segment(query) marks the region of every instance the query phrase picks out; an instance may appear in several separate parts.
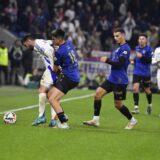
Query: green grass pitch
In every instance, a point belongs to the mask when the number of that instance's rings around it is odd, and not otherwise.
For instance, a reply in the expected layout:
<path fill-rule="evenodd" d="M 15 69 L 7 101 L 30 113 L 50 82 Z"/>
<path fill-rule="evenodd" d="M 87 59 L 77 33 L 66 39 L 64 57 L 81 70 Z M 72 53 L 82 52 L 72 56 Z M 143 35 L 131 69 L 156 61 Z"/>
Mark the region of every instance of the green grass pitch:
<path fill-rule="evenodd" d="M 104 97 L 99 128 L 85 126 L 81 123 L 85 120 L 88 120 L 92 118 L 93 108 L 93 97 L 64 102 L 62 104 L 66 114 L 69 116 L 69 123 L 70 129 L 66 130 L 49 128 L 48 124 L 50 120 L 50 107 L 47 105 L 46 113 L 47 123 L 38 127 L 31 126 L 31 123 L 34 121 L 38 114 L 38 108 L 29 109 L 16 112 L 17 116 L 17 123 L 13 125 L 4 124 L 2 112 L 9 110 L 37 104 L 38 100 L 38 95 L 37 90 L 29 90 L 17 87 L 1 87 L 0 92 L 0 160 L 78 160 L 160 160 L 160 116 L 159 118 L 160 110 L 160 95 L 156 94 L 153 95 L 153 111 L 152 115 L 146 115 L 145 113 L 147 105 L 145 94 L 141 93 L 140 96 L 140 114 L 135 116 L 138 120 L 137 126 L 132 130 L 125 130 L 124 128 L 128 122 L 126 118 L 121 115 L 113 106 L 113 97 L 112 93 Z M 82 96 L 94 93 L 94 91 L 84 90 L 71 90 L 64 98 L 64 99 L 73 97 Z M 133 109 L 133 104 L 132 95 L 129 91 L 125 103 L 129 108 L 130 110 Z"/>

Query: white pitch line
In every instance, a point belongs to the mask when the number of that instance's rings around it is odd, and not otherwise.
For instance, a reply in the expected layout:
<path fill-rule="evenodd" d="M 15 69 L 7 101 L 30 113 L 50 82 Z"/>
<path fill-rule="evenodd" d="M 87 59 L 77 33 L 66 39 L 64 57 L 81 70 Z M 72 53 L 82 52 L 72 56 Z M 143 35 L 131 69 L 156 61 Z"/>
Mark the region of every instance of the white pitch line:
<path fill-rule="evenodd" d="M 0 115 L 5 113 L 8 112 L 15 112 L 19 111 L 32 109 L 38 107 L 37 103 L 36 105 L 33 105 L 19 108 L 5 111 L 1 112 L 0 111 Z M 86 95 L 83 96 L 80 96 L 68 98 L 61 100 L 61 103 L 65 102 L 72 101 L 80 99 L 82 99 L 90 97 L 94 95 L 94 93 Z M 49 104 L 48 102 L 47 104 Z"/>

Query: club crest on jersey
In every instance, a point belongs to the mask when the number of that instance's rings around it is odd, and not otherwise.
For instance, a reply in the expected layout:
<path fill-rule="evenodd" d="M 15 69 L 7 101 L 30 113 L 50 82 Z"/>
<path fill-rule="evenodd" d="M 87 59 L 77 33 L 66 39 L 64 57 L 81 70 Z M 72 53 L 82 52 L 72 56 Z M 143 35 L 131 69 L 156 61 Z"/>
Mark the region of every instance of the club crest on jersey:
<path fill-rule="evenodd" d="M 127 54 L 127 51 L 123 51 L 123 54 Z"/>
<path fill-rule="evenodd" d="M 120 48 L 118 48 L 114 51 L 117 52 L 118 52 Z"/>
<path fill-rule="evenodd" d="M 141 52 L 144 54 L 147 52 L 144 50 Z"/>

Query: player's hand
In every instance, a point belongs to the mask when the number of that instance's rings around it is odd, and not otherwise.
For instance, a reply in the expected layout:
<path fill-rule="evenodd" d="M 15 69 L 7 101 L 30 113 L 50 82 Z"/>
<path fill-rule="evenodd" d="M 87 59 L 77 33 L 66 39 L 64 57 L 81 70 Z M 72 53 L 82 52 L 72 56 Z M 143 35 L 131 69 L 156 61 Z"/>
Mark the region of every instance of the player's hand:
<path fill-rule="evenodd" d="M 142 58 L 142 54 L 141 53 L 137 53 L 137 57 L 140 58 Z"/>
<path fill-rule="evenodd" d="M 105 63 L 107 61 L 107 57 L 102 57 L 101 56 L 100 61 Z"/>
<path fill-rule="evenodd" d="M 133 64 L 134 64 L 134 60 L 130 60 L 130 63 Z"/>

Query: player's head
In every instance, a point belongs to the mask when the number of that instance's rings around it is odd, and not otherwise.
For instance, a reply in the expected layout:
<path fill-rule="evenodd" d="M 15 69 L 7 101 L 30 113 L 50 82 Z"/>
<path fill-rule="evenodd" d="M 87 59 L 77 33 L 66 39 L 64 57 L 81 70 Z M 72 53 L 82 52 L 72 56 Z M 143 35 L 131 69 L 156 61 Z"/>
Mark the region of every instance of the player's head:
<path fill-rule="evenodd" d="M 138 42 L 141 47 L 145 47 L 147 44 L 148 38 L 146 34 L 144 33 L 140 33 L 142 34 L 139 34 L 138 38 Z"/>
<path fill-rule="evenodd" d="M 5 43 L 2 39 L 2 41 L 0 41 L 0 48 L 5 48 Z"/>
<path fill-rule="evenodd" d="M 61 45 L 62 41 L 63 42 L 65 38 L 65 32 L 63 30 L 59 29 L 52 31 L 52 36 L 53 44 L 58 46 Z"/>
<path fill-rule="evenodd" d="M 23 45 L 27 48 L 32 49 L 34 48 L 34 43 L 35 39 L 34 36 L 30 35 L 26 35 L 21 41 Z"/>
<path fill-rule="evenodd" d="M 126 42 L 125 37 L 125 31 L 121 28 L 116 28 L 113 33 L 114 38 L 116 42 L 116 43 L 120 44 L 120 45 L 125 43 Z"/>

